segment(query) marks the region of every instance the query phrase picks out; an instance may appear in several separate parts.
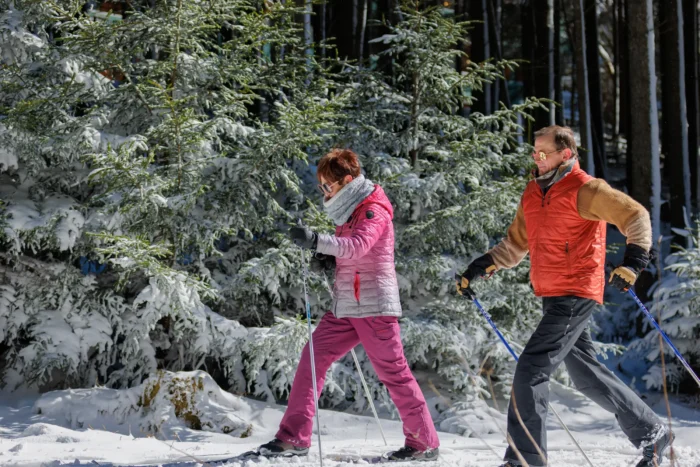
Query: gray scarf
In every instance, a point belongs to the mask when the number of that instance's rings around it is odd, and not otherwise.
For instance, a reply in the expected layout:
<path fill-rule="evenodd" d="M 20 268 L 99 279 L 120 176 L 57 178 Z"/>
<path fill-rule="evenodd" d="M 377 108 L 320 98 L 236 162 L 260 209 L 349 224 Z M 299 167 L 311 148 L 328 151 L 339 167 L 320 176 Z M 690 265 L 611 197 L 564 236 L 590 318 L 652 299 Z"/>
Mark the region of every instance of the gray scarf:
<path fill-rule="evenodd" d="M 552 186 L 557 182 L 566 176 L 573 168 L 578 158 L 574 157 L 567 161 L 563 162 L 560 166 L 542 175 L 537 176 L 536 179 L 537 182 L 543 190 L 546 190 Z"/>
<path fill-rule="evenodd" d="M 324 210 L 337 226 L 343 225 L 347 221 L 358 205 L 374 191 L 374 184 L 362 175 L 359 176 L 346 185 L 334 196 L 330 199 L 324 202 Z"/>

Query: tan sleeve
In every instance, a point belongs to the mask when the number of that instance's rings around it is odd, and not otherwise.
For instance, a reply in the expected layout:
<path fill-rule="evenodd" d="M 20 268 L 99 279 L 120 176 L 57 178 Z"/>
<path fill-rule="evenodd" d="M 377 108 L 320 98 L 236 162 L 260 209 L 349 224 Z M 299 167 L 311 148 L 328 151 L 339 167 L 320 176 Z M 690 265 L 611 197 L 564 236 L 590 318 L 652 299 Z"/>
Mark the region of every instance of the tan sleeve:
<path fill-rule="evenodd" d="M 508 229 L 506 237 L 488 252 L 491 256 L 495 264 L 498 269 L 509 269 L 518 265 L 528 253 L 529 249 L 527 237 L 527 233 L 523 208 L 521 202 L 517 210 L 516 215 L 512 223 Z"/>
<path fill-rule="evenodd" d="M 634 244 L 649 251 L 652 245 L 652 235 L 650 217 L 648 212 L 642 205 L 626 194 L 611 187 L 602 179 L 593 179 L 579 188 L 577 207 L 579 214 L 584 219 L 596 221 L 605 221 L 615 225 L 626 238 L 628 244 Z"/>

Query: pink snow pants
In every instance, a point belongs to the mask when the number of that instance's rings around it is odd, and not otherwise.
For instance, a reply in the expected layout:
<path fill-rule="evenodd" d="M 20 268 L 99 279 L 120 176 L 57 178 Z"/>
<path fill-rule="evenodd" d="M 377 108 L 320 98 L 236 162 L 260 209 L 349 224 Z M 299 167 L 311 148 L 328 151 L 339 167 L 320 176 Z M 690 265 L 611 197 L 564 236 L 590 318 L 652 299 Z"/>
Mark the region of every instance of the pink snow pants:
<path fill-rule="evenodd" d="M 331 313 L 326 312 L 313 334 L 313 340 L 318 392 L 322 390 L 327 371 L 333 362 L 338 360 L 358 344 L 362 344 L 381 382 L 386 386 L 403 422 L 403 430 L 406 438 L 405 445 L 421 450 L 438 448 L 439 444 L 437 434 L 423 395 L 406 361 L 400 336 L 400 328 L 396 317 L 337 318 Z M 304 347 L 291 390 L 287 409 L 281 422 L 276 438 L 296 446 L 309 447 L 311 443 L 313 420 L 315 409 L 309 348 L 308 344 Z"/>

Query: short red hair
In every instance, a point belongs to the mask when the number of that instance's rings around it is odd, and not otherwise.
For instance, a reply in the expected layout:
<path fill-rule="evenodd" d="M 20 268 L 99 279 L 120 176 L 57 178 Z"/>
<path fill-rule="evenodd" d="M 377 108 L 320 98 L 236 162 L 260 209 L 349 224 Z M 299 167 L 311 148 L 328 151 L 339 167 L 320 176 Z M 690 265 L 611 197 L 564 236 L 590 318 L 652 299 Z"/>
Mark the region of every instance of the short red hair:
<path fill-rule="evenodd" d="M 320 159 L 317 168 L 317 177 L 320 183 L 322 177 L 327 181 L 333 183 L 340 181 L 346 176 L 350 175 L 354 178 L 358 177 L 361 173 L 359 158 L 354 152 L 348 149 L 334 149 Z"/>

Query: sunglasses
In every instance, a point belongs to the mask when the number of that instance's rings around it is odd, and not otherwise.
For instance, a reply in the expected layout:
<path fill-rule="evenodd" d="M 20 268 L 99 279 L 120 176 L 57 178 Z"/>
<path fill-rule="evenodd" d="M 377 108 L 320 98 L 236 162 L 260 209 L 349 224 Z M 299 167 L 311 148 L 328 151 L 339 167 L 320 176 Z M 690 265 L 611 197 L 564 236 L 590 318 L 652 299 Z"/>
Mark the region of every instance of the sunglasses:
<path fill-rule="evenodd" d="M 331 194 L 332 192 L 332 187 L 340 182 L 338 181 L 335 182 L 331 184 L 329 184 L 325 183 L 317 185 L 317 186 L 319 190 L 322 194 Z"/>
<path fill-rule="evenodd" d="M 531 154 L 532 157 L 537 161 L 537 160 L 541 161 L 545 161 L 548 155 L 556 153 L 561 151 L 561 149 L 557 149 L 559 150 L 552 151 L 548 153 L 542 152 L 544 151 L 534 152 L 534 150 Z"/>

